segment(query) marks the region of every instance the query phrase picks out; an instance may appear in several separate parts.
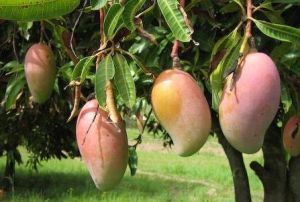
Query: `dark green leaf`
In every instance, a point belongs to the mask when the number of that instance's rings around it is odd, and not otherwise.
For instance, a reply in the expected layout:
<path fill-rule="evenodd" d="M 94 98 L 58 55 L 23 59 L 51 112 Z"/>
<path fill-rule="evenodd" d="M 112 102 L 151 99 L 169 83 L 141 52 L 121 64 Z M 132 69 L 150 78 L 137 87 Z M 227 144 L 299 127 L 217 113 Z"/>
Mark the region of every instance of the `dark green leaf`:
<path fill-rule="evenodd" d="M 135 175 L 137 170 L 138 158 L 137 154 L 136 149 L 135 147 L 129 147 L 128 149 L 129 153 L 128 166 L 129 164 L 130 171 L 132 176 L 134 176 Z"/>
<path fill-rule="evenodd" d="M 132 76 L 130 72 L 130 68 L 124 56 L 120 54 L 116 54 L 113 58 L 115 70 L 115 73 L 114 82 L 122 99 L 126 105 L 127 107 L 132 108 L 134 105 L 136 101 L 136 91 L 134 81 Z"/>
<path fill-rule="evenodd" d="M 15 76 L 17 77 L 12 77 L 9 81 L 7 87 L 5 95 L 5 106 L 6 110 L 8 110 L 12 108 L 15 105 L 17 97 L 20 92 L 24 86 L 26 82 L 25 76 L 23 71 L 21 74 L 17 75 Z"/>
<path fill-rule="evenodd" d="M 300 3 L 299 0 L 272 0 L 272 3 Z"/>
<path fill-rule="evenodd" d="M 176 0 L 157 0 L 158 4 L 163 15 L 165 19 L 176 39 L 181 41 L 184 42 L 189 42 L 191 39 L 192 30 L 189 26 L 187 21 L 186 14 L 181 12 L 180 11 L 178 7 L 178 1 Z"/>
<path fill-rule="evenodd" d="M 226 38 L 226 46 L 223 48 L 226 48 L 226 53 L 222 60 L 220 62 L 217 67 L 210 76 L 210 80 L 211 84 L 213 101 L 212 106 L 213 109 L 217 111 L 219 106 L 222 94 L 223 86 L 224 73 L 230 69 L 235 68 L 236 68 L 238 57 L 239 59 L 239 53 L 242 42 L 242 40 L 239 34 L 235 32 L 233 32 L 227 40 Z"/>
<path fill-rule="evenodd" d="M 92 65 L 95 58 L 95 56 L 88 56 L 90 57 L 86 57 L 80 60 L 75 67 L 73 72 L 72 75 L 72 79 L 73 81 L 78 79 L 79 78 L 80 78 L 80 82 L 83 82 L 85 80 L 90 68 Z"/>
<path fill-rule="evenodd" d="M 136 14 L 141 8 L 145 2 L 147 0 L 130 0 L 125 4 L 125 8 L 122 16 L 123 20 L 123 21 L 125 25 L 129 30 L 134 31 L 136 27 L 135 28 L 134 18 Z"/>
<path fill-rule="evenodd" d="M 289 88 L 287 88 L 287 87 L 282 81 L 281 90 L 281 101 L 283 105 L 284 112 L 286 113 L 290 110 L 290 106 L 291 108 L 293 101 L 292 103 L 292 99 L 291 97 Z"/>
<path fill-rule="evenodd" d="M 95 91 L 96 97 L 100 106 L 105 107 L 106 103 L 106 88 L 107 82 L 113 78 L 115 74 L 115 69 L 113 61 L 111 55 L 108 55 L 101 61 L 98 68 L 96 72 L 95 83 Z"/>
<path fill-rule="evenodd" d="M 108 11 L 104 21 L 104 31 L 107 38 L 110 39 L 114 37 L 116 29 L 119 28 L 121 18 L 122 12 L 123 14 L 124 7 L 123 7 L 119 4 L 113 4 Z"/>
<path fill-rule="evenodd" d="M 20 0 L 0 0 L 0 19 L 12 20 L 25 21 L 33 21 L 45 19 L 55 18 L 71 12 L 79 5 L 80 1 L 78 0 L 42 0 L 44 1 L 38 0 L 26 0 L 28 1 Z"/>

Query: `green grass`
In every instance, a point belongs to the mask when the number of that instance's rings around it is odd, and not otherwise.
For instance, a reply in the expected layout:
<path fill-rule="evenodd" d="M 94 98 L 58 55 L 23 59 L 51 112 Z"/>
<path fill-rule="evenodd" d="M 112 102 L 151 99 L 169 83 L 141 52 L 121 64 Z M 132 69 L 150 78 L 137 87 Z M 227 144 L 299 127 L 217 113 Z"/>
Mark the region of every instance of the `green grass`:
<path fill-rule="evenodd" d="M 96 189 L 83 163 L 80 159 L 54 160 L 43 162 L 38 173 L 30 171 L 23 165 L 17 166 L 16 180 L 14 196 L 10 195 L 5 199 L 11 201 L 28 201 L 32 202 L 37 201 L 101 201 L 132 202 L 139 201 L 143 202 L 168 201 L 219 201 L 221 202 L 234 201 L 232 178 L 227 160 L 220 146 L 215 138 L 210 138 L 203 148 L 196 154 L 190 157 L 179 157 L 170 150 L 162 147 L 162 142 L 147 135 L 143 140 L 143 144 L 138 147 L 138 154 L 139 160 L 138 173 L 132 178 L 127 170 L 123 180 L 115 189 L 109 192 L 102 193 Z M 253 201 L 262 201 L 262 185 L 251 169 L 247 166 L 252 194 Z M 247 165 L 253 160 L 262 161 L 261 153 L 245 156 L 245 161 Z M 136 134 L 136 130 L 129 130 L 129 139 L 133 139 Z M 0 172 L 4 169 L 5 158 L 0 158 Z"/>

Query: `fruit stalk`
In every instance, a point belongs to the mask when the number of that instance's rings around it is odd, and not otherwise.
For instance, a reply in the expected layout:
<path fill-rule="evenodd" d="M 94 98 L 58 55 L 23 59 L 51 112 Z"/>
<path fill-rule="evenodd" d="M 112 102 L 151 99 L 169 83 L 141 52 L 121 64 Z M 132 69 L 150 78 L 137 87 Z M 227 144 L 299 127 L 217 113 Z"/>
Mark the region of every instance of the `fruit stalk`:
<path fill-rule="evenodd" d="M 241 44 L 240 54 L 242 55 L 246 55 L 245 52 L 246 52 L 249 39 L 252 37 L 252 14 L 253 10 L 252 0 L 247 0 L 246 4 L 247 10 L 247 20 L 245 29 L 245 33 L 242 45 Z"/>
<path fill-rule="evenodd" d="M 175 40 L 172 48 L 171 56 L 173 60 L 173 67 L 178 68 L 180 68 L 180 64 L 178 55 L 180 43 L 178 40 Z M 184 7 L 185 5 L 185 0 L 180 0 L 179 3 L 181 7 Z"/>

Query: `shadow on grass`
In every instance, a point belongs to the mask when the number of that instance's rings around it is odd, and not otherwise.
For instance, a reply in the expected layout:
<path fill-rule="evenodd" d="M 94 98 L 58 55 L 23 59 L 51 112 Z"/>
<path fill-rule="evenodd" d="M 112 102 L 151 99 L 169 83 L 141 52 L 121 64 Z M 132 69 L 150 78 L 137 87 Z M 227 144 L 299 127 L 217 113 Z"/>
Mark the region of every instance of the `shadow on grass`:
<path fill-rule="evenodd" d="M 55 201 L 78 199 L 88 199 L 93 201 L 99 199 L 110 201 L 112 200 L 117 201 L 123 201 L 130 200 L 139 201 L 145 199 L 149 200 L 152 199 L 167 201 L 171 201 L 175 197 L 186 195 L 196 188 L 201 192 L 206 195 L 207 191 L 210 188 L 203 185 L 187 182 L 178 181 L 175 179 L 163 179 L 158 176 L 150 176 L 142 174 L 138 174 L 133 177 L 129 176 L 127 172 L 120 184 L 112 191 L 104 193 L 100 192 L 94 185 L 88 173 L 80 172 L 70 172 L 70 173 L 54 171 L 45 171 L 38 173 L 28 171 L 22 169 L 21 171 L 17 171 L 14 198 L 11 193 L 7 199 L 11 199 L 27 201 L 32 200 L 37 201 L 41 200 L 42 201 L 48 200 Z"/>

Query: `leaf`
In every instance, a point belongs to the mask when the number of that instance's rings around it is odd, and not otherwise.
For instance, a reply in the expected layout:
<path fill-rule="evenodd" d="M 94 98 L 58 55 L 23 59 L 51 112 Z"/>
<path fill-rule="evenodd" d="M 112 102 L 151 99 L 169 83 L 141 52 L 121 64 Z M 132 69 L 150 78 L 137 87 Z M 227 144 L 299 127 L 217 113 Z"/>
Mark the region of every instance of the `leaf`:
<path fill-rule="evenodd" d="M 137 170 L 138 158 L 136 150 L 136 148 L 131 146 L 131 147 L 128 148 L 129 156 L 128 163 L 130 170 L 131 176 L 134 176 L 135 175 Z"/>
<path fill-rule="evenodd" d="M 72 79 L 73 81 L 78 79 L 79 78 L 80 78 L 80 82 L 83 82 L 85 80 L 90 68 L 93 63 L 93 61 L 95 58 L 95 56 L 90 56 L 82 59 L 77 63 L 72 74 Z"/>
<path fill-rule="evenodd" d="M 225 49 L 226 47 L 227 51 L 225 55 L 218 65 L 217 67 L 210 76 L 210 80 L 212 89 L 212 108 L 217 111 L 220 103 L 222 94 L 223 86 L 224 73 L 230 69 L 236 67 L 236 63 L 239 57 L 239 52 L 242 42 L 242 40 L 240 36 L 237 32 L 233 32 L 228 39 L 227 38 Z"/>
<path fill-rule="evenodd" d="M 90 68 L 93 64 L 93 62 L 96 56 L 90 56 L 85 63 L 82 70 L 80 77 L 80 82 L 82 83 L 86 78 L 90 70 Z"/>
<path fill-rule="evenodd" d="M 121 5 L 117 3 L 117 4 L 112 5 L 108 11 L 104 21 L 104 31 L 107 38 L 110 39 L 114 36 L 116 28 L 118 27 L 120 19 L 124 9 Z"/>
<path fill-rule="evenodd" d="M 293 102 L 292 103 L 292 98 L 290 93 L 291 93 L 289 89 L 284 82 L 282 82 L 281 87 L 281 101 L 283 105 L 284 112 L 287 113 L 289 111 L 291 107 Z"/>
<path fill-rule="evenodd" d="M 6 89 L 5 98 L 5 106 L 6 110 L 12 109 L 16 102 L 17 97 L 20 92 L 24 86 L 26 82 L 25 75 L 23 71 L 21 74 L 20 74 L 16 77 L 12 77 L 9 81 Z"/>
<path fill-rule="evenodd" d="M 252 18 L 253 21 L 261 32 L 270 37 L 278 40 L 288 42 L 300 44 L 300 29 L 284 25 L 266 22 L 266 21 L 257 20 Z"/>
<path fill-rule="evenodd" d="M 16 73 L 22 71 L 24 71 L 24 65 L 21 64 L 17 61 L 11 61 L 6 64 L 4 66 L 1 70 L 7 72 L 6 74 L 8 75 L 11 74 Z"/>
<path fill-rule="evenodd" d="M 191 39 L 192 30 L 191 29 L 187 24 L 185 20 L 184 16 L 179 10 L 178 5 L 178 1 L 176 0 L 157 0 L 160 9 L 167 23 L 170 28 L 176 39 L 181 41 L 184 42 L 189 42 Z"/>
<path fill-rule="evenodd" d="M 108 0 L 91 0 L 92 11 L 93 10 L 99 10 L 99 9 L 104 7 L 106 5 L 107 1 Z"/>
<path fill-rule="evenodd" d="M 136 91 L 134 81 L 132 76 L 130 72 L 130 68 L 124 56 L 120 54 L 116 54 L 113 58 L 115 69 L 115 73 L 114 82 L 122 99 L 125 103 L 127 107 L 132 108 L 134 105 L 136 101 Z"/>
<path fill-rule="evenodd" d="M 130 31 L 134 31 L 136 28 L 134 21 L 134 18 L 138 10 L 140 10 L 143 5 L 144 4 L 146 0 L 130 0 L 125 4 L 125 8 L 122 17 L 123 21 L 125 25 Z"/>
<path fill-rule="evenodd" d="M 37 20 L 56 18 L 71 12 L 79 5 L 80 1 L 78 0 L 42 0 L 44 1 L 38 0 L 0 0 L 0 19 L 12 20 L 25 21 L 39 21 Z"/>
<path fill-rule="evenodd" d="M 97 99 L 100 106 L 105 107 L 106 103 L 106 88 L 107 82 L 113 78 L 115 74 L 115 69 L 113 61 L 111 55 L 108 55 L 101 61 L 98 68 L 96 72 L 95 83 L 95 91 L 96 99 Z"/>
<path fill-rule="evenodd" d="M 292 3 L 299 3 L 299 0 L 272 0 L 272 3 L 287 3 L 285 4 Z"/>

